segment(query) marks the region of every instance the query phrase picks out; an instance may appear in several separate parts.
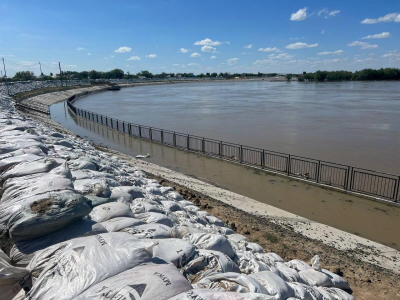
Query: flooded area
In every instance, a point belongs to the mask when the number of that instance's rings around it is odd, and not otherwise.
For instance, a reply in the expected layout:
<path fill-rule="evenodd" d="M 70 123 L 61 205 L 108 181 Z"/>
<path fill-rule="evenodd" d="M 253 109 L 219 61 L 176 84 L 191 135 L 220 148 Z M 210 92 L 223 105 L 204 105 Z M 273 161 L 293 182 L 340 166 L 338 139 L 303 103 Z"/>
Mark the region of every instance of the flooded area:
<path fill-rule="evenodd" d="M 122 89 L 117 92 L 109 92 L 91 95 L 74 103 L 78 107 L 129 122 L 250 146 L 379 171 L 400 174 L 400 84 L 396 82 L 362 82 L 306 83 L 290 82 L 242 81 L 240 82 L 211 82 L 144 86 Z"/>
<path fill-rule="evenodd" d="M 60 123 L 66 128 L 87 139 L 110 148 L 132 156 L 149 153 L 151 157 L 145 160 L 174 170 L 201 179 L 232 191 L 310 219 L 375 241 L 396 249 L 400 250 L 400 236 L 396 230 L 400 225 L 400 208 L 395 207 L 364 199 L 279 176 L 274 175 L 255 169 L 241 166 L 168 147 L 138 139 L 73 116 L 65 108 L 65 104 L 62 102 L 51 106 L 51 113 L 52 119 Z"/>

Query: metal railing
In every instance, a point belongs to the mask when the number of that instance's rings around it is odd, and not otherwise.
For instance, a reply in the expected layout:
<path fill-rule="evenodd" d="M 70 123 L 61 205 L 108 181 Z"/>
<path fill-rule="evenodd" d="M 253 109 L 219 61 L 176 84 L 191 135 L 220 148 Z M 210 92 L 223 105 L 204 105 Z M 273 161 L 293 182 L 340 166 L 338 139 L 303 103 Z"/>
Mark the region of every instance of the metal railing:
<path fill-rule="evenodd" d="M 392 174 L 374 171 L 340 164 L 261 149 L 192 135 L 156 128 L 123 121 L 75 107 L 73 103 L 75 95 L 66 101 L 68 106 L 77 116 L 132 136 L 185 150 L 191 151 L 231 161 L 248 166 L 252 166 L 317 183 L 369 196 L 379 197 L 395 202 L 399 202 L 400 176 Z"/>

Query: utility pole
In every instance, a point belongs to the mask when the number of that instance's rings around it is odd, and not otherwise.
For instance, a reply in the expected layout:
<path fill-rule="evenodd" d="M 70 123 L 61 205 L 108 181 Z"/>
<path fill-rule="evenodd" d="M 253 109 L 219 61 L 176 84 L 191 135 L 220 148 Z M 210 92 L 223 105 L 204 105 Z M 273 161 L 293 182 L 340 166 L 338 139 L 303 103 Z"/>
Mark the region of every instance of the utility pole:
<path fill-rule="evenodd" d="M 60 62 L 59 63 L 60 77 L 61 86 L 63 86 L 62 79 L 62 74 Z"/>
<path fill-rule="evenodd" d="M 39 60 L 40 70 L 41 76 L 43 76 L 43 74 L 40 61 Z"/>
<path fill-rule="evenodd" d="M 6 71 L 4 58 L 2 58 L 4 71 L 5 75 L 6 84 L 8 96 L 10 94 L 9 91 L 9 89 L 7 81 L 7 76 Z"/>

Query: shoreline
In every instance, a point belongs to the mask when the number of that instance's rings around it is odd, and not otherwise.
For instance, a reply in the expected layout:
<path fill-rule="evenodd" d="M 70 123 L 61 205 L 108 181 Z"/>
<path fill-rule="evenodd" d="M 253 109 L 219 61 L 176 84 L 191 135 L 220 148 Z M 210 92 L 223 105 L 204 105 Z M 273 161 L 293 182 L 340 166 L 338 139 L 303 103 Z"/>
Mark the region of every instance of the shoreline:
<path fill-rule="evenodd" d="M 286 242 L 267 242 L 268 250 L 274 251 L 286 258 L 298 258 L 308 260 L 316 253 L 320 254 L 323 261 L 335 268 L 339 268 L 343 272 L 343 263 L 347 266 L 352 264 L 352 272 L 344 272 L 344 277 L 349 281 L 355 293 L 365 293 L 366 285 L 370 286 L 366 295 L 375 294 L 374 299 L 379 299 L 375 292 L 382 289 L 382 286 L 391 285 L 398 280 L 400 271 L 400 253 L 393 249 L 373 242 L 303 218 L 249 198 L 233 193 L 192 177 L 137 159 L 107 148 L 103 148 L 99 145 L 94 145 L 97 149 L 116 155 L 133 166 L 140 167 L 147 173 L 157 178 L 163 183 L 168 183 L 184 191 L 187 199 L 193 201 L 202 207 L 223 220 L 227 220 L 237 228 L 239 232 L 258 240 L 262 237 L 267 236 L 274 240 L 272 232 L 279 232 L 279 237 Z M 57 130 L 77 136 L 48 118 L 36 113 L 27 113 L 38 121 Z M 243 224 L 258 224 L 250 229 L 242 225 L 240 220 L 249 220 Z M 381 266 L 392 269 L 392 271 L 379 267 Z M 236 208 L 242 206 L 242 211 Z M 259 224 L 266 228 L 259 228 Z M 387 278 L 382 281 L 382 277 Z M 262 211 L 267 213 L 258 213 Z"/>

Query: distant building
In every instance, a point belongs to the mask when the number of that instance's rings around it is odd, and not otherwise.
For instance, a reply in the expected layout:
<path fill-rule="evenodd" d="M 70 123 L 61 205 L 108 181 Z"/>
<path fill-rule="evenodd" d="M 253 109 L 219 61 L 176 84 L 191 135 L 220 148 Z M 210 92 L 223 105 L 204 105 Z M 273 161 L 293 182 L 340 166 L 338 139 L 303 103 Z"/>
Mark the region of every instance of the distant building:
<path fill-rule="evenodd" d="M 146 79 L 146 77 L 144 76 L 138 76 L 139 79 Z"/>

